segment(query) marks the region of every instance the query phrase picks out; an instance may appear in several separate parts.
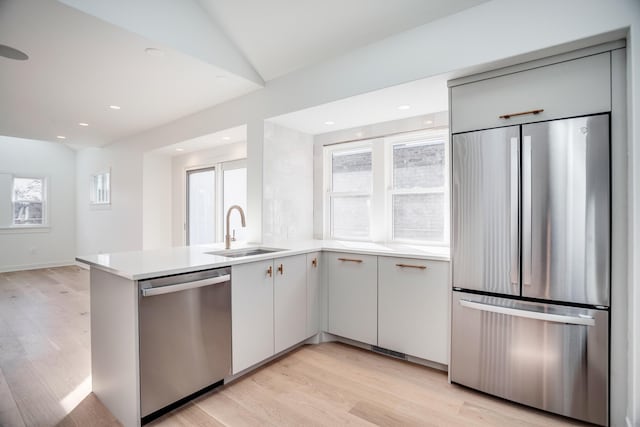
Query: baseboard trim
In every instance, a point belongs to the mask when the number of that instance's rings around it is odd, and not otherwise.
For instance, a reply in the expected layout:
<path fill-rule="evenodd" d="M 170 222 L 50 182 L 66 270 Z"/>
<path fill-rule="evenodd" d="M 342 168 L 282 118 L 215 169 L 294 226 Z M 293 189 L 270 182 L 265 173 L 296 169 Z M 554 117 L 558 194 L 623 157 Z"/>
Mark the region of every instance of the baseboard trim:
<path fill-rule="evenodd" d="M 23 271 L 57 267 L 72 266 L 76 265 L 76 261 L 72 260 L 67 261 L 60 261 L 47 263 L 20 265 L 4 266 L 0 266 L 0 273 L 19 271 Z"/>

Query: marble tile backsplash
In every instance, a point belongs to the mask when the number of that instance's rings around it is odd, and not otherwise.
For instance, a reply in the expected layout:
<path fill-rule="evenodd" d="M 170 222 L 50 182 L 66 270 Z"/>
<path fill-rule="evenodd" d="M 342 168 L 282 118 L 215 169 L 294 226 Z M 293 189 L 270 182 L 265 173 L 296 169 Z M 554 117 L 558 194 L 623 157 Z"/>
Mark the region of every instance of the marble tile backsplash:
<path fill-rule="evenodd" d="M 313 136 L 269 122 L 265 122 L 263 165 L 263 212 L 262 239 L 264 244 L 290 240 L 303 240 L 313 238 L 313 170 L 314 166 L 313 155 Z"/>

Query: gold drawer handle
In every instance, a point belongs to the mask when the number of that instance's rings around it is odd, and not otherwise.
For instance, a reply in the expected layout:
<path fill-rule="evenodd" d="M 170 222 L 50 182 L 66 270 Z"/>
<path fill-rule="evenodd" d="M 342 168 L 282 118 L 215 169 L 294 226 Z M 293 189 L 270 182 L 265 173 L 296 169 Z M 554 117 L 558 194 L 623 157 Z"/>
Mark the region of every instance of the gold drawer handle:
<path fill-rule="evenodd" d="M 395 265 L 398 267 L 405 268 L 412 268 L 424 270 L 428 268 L 427 267 L 422 265 L 418 265 L 404 264 L 400 263 Z"/>
<path fill-rule="evenodd" d="M 268 273 L 269 277 L 272 277 L 272 271 L 273 273 L 272 266 L 269 266 L 267 270 L 267 275 Z"/>
<path fill-rule="evenodd" d="M 544 111 L 544 109 L 537 109 L 533 110 L 515 113 L 511 113 L 499 116 L 499 118 L 504 119 L 508 119 L 512 117 L 524 115 L 533 114 L 535 115 L 540 113 Z"/>
<path fill-rule="evenodd" d="M 280 264 L 277 269 L 278 272 L 282 275 L 283 275 L 283 264 Z"/>
<path fill-rule="evenodd" d="M 314 258 L 312 261 L 312 265 L 313 267 L 317 267 L 318 263 L 317 258 Z"/>
<path fill-rule="evenodd" d="M 339 261 L 348 262 L 362 263 L 363 261 L 360 259 L 342 258 L 338 258 Z"/>

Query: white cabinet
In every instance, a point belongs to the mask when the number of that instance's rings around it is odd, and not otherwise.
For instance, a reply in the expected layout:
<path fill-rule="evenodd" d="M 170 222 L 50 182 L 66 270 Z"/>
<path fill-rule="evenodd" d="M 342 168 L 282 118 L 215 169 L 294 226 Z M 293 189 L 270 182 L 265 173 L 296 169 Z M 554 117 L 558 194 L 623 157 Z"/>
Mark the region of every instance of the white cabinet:
<path fill-rule="evenodd" d="M 266 260 L 232 266 L 232 347 L 233 373 L 235 374 L 273 355 L 274 351 L 274 303 L 273 260 Z"/>
<path fill-rule="evenodd" d="M 321 328 L 322 287 L 322 278 L 323 262 L 321 252 L 314 252 L 306 254 L 307 280 L 307 311 L 306 336 L 310 337 L 320 332 Z"/>
<path fill-rule="evenodd" d="M 278 258 L 274 259 L 274 292 L 273 296 L 274 308 L 274 318 L 273 316 L 275 353 L 280 352 L 302 341 L 307 338 L 306 330 L 307 316 L 307 283 L 306 276 L 307 268 L 306 264 L 307 256 L 303 254 L 289 257 Z"/>
<path fill-rule="evenodd" d="M 488 78 L 482 75 L 477 76 L 478 81 L 468 82 L 468 78 L 459 84 L 455 80 L 450 82 L 451 116 L 451 132 L 455 133 L 560 118 L 611 111 L 611 80 L 610 51 L 599 54 L 516 72 L 506 69 L 504 75 Z M 498 116 L 534 110 L 543 109 L 539 114 L 515 116 L 505 119 Z"/>
<path fill-rule="evenodd" d="M 378 257 L 378 299 L 379 303 L 378 322 L 378 346 L 447 365 L 448 285 L 449 266 L 447 262 L 388 257 Z"/>
<path fill-rule="evenodd" d="M 343 253 L 325 253 L 325 260 L 328 264 L 328 332 L 343 337 L 370 344 L 377 345 L 377 256 Z"/>

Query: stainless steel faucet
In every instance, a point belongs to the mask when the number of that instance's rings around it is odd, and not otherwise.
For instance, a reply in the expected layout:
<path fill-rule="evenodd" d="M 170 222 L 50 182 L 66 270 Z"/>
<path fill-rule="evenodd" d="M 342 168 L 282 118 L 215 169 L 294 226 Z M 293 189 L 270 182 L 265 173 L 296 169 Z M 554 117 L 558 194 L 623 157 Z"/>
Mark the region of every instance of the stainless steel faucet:
<path fill-rule="evenodd" d="M 228 210 L 226 216 L 226 226 L 225 245 L 225 249 L 230 249 L 230 246 L 232 239 L 230 232 L 230 214 L 233 209 L 237 209 L 240 214 L 241 218 L 241 223 L 242 227 L 246 227 L 245 215 L 242 209 L 239 205 L 232 205 Z M 234 236 L 233 240 L 235 240 L 235 229 L 234 232 Z"/>

